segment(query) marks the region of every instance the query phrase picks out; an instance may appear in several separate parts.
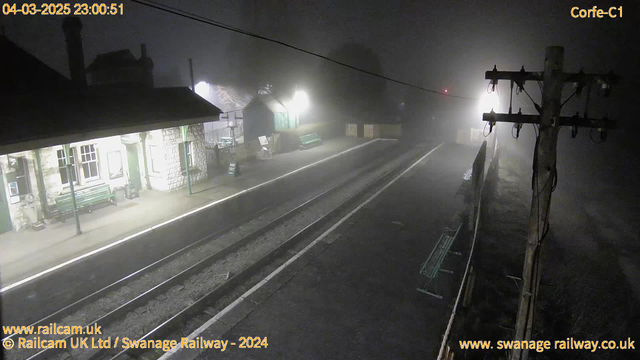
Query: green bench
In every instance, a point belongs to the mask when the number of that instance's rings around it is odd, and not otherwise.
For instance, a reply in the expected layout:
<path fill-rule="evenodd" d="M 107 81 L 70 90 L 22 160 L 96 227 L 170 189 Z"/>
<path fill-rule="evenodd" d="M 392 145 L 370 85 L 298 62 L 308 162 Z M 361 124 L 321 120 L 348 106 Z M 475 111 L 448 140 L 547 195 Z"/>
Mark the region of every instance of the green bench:
<path fill-rule="evenodd" d="M 419 273 L 421 285 L 416 289 L 420 292 L 442 299 L 442 295 L 437 294 L 437 278 L 440 272 L 452 274 L 454 272 L 450 270 L 442 269 L 442 265 L 446 256 L 450 251 L 450 249 L 462 225 L 461 223 L 456 230 L 446 228 L 426 261 L 422 265 Z M 456 253 L 454 254 L 461 255 L 460 253 Z"/>
<path fill-rule="evenodd" d="M 300 149 L 310 148 L 311 147 L 322 144 L 322 140 L 318 134 L 316 133 L 311 133 L 306 135 L 300 136 Z"/>
<path fill-rule="evenodd" d="M 109 184 L 102 184 L 83 188 L 74 191 L 75 195 L 77 210 L 87 208 L 91 213 L 93 205 L 105 202 L 111 202 L 115 204 L 115 194 L 112 193 Z M 64 215 L 73 213 L 73 203 L 71 193 L 67 193 L 61 194 L 56 198 L 56 206 L 58 211 L 58 215 L 63 222 L 64 220 Z"/>

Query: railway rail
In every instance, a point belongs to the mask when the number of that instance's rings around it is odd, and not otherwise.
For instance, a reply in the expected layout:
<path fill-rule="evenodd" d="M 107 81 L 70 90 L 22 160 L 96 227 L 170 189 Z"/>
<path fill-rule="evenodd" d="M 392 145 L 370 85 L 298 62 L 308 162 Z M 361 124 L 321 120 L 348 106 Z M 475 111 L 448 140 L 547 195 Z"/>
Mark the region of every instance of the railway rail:
<path fill-rule="evenodd" d="M 137 336 L 138 340 L 158 339 L 168 335 L 185 326 L 186 322 L 199 324 L 198 318 L 210 317 L 212 306 L 225 306 L 220 301 L 227 295 L 242 288 L 262 271 L 285 261 L 290 257 L 288 251 L 296 246 L 304 243 L 316 232 L 326 226 L 341 213 L 353 206 L 363 196 L 379 186 L 386 178 L 401 171 L 417 156 L 413 152 L 402 148 L 397 148 L 382 155 L 378 161 L 360 169 L 352 175 L 324 190 L 237 241 L 205 257 L 143 292 L 137 294 L 114 309 L 98 315 L 94 314 L 94 319 L 86 322 L 83 326 L 98 324 L 109 331 L 111 325 L 133 313 L 152 313 L 153 309 L 148 310 L 155 299 L 171 297 L 177 287 L 189 287 L 194 278 L 201 277 L 218 278 L 214 287 L 207 287 L 198 297 L 160 321 L 150 321 L 155 324 L 141 336 Z M 234 228 L 271 209 L 267 206 L 250 218 L 243 219 L 201 239 L 149 265 L 144 267 L 97 291 L 35 322 L 31 326 L 37 326 L 54 322 L 59 323 L 66 317 L 81 310 L 87 304 L 99 302 L 109 294 L 150 273 L 161 270 L 163 265 L 196 249 L 200 245 L 221 236 Z M 300 229 L 280 243 L 267 246 L 259 241 L 267 234 L 285 225 L 290 221 L 315 205 L 330 197 L 357 179 L 365 177 L 372 173 L 377 176 L 371 183 Z M 71 358 L 95 359 L 137 357 L 141 355 L 140 351 L 133 349 L 118 351 L 114 349 L 102 349 L 93 351 L 72 351 Z M 33 359 L 52 358 L 68 349 L 41 349 L 37 352 L 12 352 L 9 358 L 22 358 Z M 246 253 L 246 261 L 234 266 L 225 266 Z M 257 257 L 250 253 L 253 248 L 264 249 Z M 208 268 L 223 269 L 213 274 L 207 271 Z M 381 164 L 400 162 L 385 169 Z M 70 335 L 63 338 L 67 343 L 71 338 L 81 335 Z"/>

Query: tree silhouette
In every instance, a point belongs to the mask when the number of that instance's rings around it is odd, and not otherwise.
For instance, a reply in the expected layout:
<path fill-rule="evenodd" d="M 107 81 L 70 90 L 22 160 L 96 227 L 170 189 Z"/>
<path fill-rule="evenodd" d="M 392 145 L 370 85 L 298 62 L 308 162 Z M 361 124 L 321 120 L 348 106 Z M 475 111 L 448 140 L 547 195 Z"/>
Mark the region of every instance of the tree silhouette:
<path fill-rule="evenodd" d="M 327 106 L 331 107 L 344 114 L 351 121 L 360 119 L 369 121 L 380 117 L 381 111 L 385 108 L 384 93 L 386 84 L 384 80 L 328 61 L 323 61 L 316 76 L 316 87 L 317 97 Z M 374 51 L 360 44 L 354 43 L 347 43 L 331 51 L 327 57 L 378 74 L 382 74 L 382 66 L 379 58 Z"/>

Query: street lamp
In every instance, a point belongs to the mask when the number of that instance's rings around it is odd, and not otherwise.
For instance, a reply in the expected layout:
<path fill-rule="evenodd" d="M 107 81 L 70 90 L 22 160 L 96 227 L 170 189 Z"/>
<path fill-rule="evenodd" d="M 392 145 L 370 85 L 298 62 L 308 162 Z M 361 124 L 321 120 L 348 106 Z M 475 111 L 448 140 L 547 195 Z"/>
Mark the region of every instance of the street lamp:
<path fill-rule="evenodd" d="M 210 85 L 206 82 L 202 81 L 195 85 L 195 92 L 199 95 L 204 98 L 208 98 L 210 90 Z"/>
<path fill-rule="evenodd" d="M 292 104 L 295 112 L 298 113 L 302 112 L 306 110 L 309 104 L 309 100 L 307 95 L 306 92 L 302 91 L 296 91 L 294 95 Z"/>
<path fill-rule="evenodd" d="M 479 108 L 481 113 L 488 113 L 493 110 L 493 111 L 497 111 L 500 104 L 500 101 L 498 96 L 495 92 L 489 93 L 484 92 L 481 97 L 479 104 Z"/>
<path fill-rule="evenodd" d="M 235 129 L 236 125 L 235 123 L 235 119 L 231 118 L 227 122 L 227 124 L 230 129 L 232 140 L 232 144 L 231 151 L 232 161 L 230 164 L 230 171 L 227 173 L 236 177 L 240 175 L 240 169 L 238 161 L 236 154 L 236 145 Z"/>
<path fill-rule="evenodd" d="M 306 92 L 296 90 L 292 99 L 290 107 L 291 107 L 295 115 L 296 127 L 299 125 L 299 114 L 307 109 L 309 105 L 309 100 Z"/>
<path fill-rule="evenodd" d="M 234 132 L 235 127 L 236 127 L 233 119 L 229 119 L 227 123 L 228 127 L 230 128 L 232 140 L 232 145 L 235 149 L 236 144 L 235 131 Z"/>

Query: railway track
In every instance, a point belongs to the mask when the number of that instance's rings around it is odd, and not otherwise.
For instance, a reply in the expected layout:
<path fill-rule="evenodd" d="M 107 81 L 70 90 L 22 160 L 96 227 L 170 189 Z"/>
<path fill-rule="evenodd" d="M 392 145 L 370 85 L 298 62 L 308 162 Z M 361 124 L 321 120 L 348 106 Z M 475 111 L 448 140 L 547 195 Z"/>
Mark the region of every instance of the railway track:
<path fill-rule="evenodd" d="M 387 180 L 395 177 L 413 163 L 424 154 L 420 153 L 381 175 L 368 187 L 360 191 L 290 237 L 284 242 L 241 271 L 220 286 L 211 291 L 194 303 L 184 308 L 166 321 L 136 340 L 139 342 L 162 339 L 177 339 L 187 335 L 213 317 L 220 317 L 223 313 L 219 311 L 212 314 L 213 305 L 218 309 L 224 308 L 231 303 L 232 299 L 254 285 L 273 269 L 288 261 L 292 257 L 291 250 L 296 247 L 301 248 L 312 242 L 317 236 L 331 226 L 334 222 L 356 206 L 371 194 L 376 192 L 386 184 Z M 132 347 L 117 352 L 112 349 L 105 349 L 98 358 L 113 359 L 147 359 L 160 357 L 163 353 L 157 351 Z"/>
<path fill-rule="evenodd" d="M 227 263 L 229 258 L 234 258 L 239 256 L 265 234 L 272 231 L 336 192 L 353 180 L 379 169 L 380 165 L 390 159 L 395 159 L 404 149 L 396 149 L 381 156 L 378 162 L 361 169 L 337 184 L 323 191 L 283 214 L 267 224 L 228 246 L 202 259 L 134 297 L 112 310 L 103 314 L 91 321 L 86 322 L 84 326 L 97 324 L 105 328 L 130 314 L 145 308 L 155 299 L 170 296 L 169 292 L 179 286 L 188 286 L 189 279 L 201 273 L 213 265 Z M 327 213 L 321 216 L 273 248 L 253 259 L 249 256 L 249 261 L 238 268 L 227 269 L 226 273 L 219 273 L 217 287 L 205 292 L 187 306 L 160 322 L 150 331 L 146 331 L 140 339 L 156 338 L 173 330 L 186 319 L 195 316 L 215 300 L 220 298 L 232 289 L 237 287 L 266 266 L 286 254 L 287 250 L 299 243 L 325 224 L 339 212 L 348 207 L 360 197 L 358 193 Z M 159 269 L 168 262 L 227 232 L 250 219 L 243 219 L 238 222 L 203 238 L 89 295 L 35 322 L 32 327 L 60 321 L 70 314 L 79 311 L 84 306 L 90 303 L 98 302 L 108 294 L 149 273 Z M 112 348 L 93 352 L 81 352 L 70 354 L 75 358 L 93 358 L 98 359 L 136 355 L 125 352 L 115 353 Z M 12 358 L 26 358 L 30 359 L 51 358 L 61 354 L 65 349 L 45 349 L 35 353 L 7 354 Z M 380 182 L 400 167 L 395 167 L 376 179 L 374 183 Z M 68 343 L 71 338 L 81 335 L 73 335 L 63 338 Z M 258 215 L 271 209 L 263 208 Z"/>
<path fill-rule="evenodd" d="M 196 201 L 205 201 L 204 205 L 186 213 L 146 228 L 120 239 L 108 249 L 78 259 L 57 269 L 18 285 L 2 288 L 3 321 L 7 324 L 26 326 L 57 311 L 150 264 L 175 252 L 197 240 L 218 232 L 229 224 L 236 224 L 238 219 L 251 218 L 259 209 L 270 208 L 264 215 L 232 230 L 232 236 L 255 229 L 284 211 L 300 203 L 304 199 L 362 168 L 367 163 L 394 147 L 394 141 L 379 141 L 370 143 L 360 149 L 343 153 L 318 161 L 311 166 L 303 167 L 254 186 L 252 179 L 237 179 L 240 192 L 211 188 L 212 192 L 198 195 Z M 42 264 L 41 270 L 49 271 L 46 264 Z M 215 196 L 216 201 L 209 201 L 209 195 Z M 222 239 L 229 237 L 223 234 Z"/>

